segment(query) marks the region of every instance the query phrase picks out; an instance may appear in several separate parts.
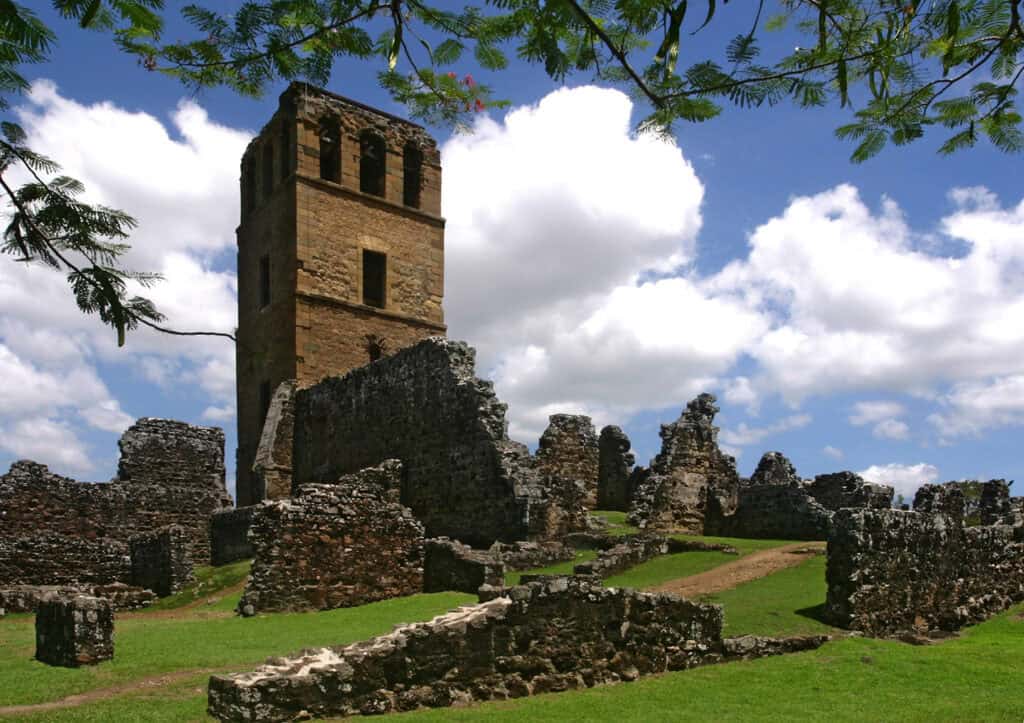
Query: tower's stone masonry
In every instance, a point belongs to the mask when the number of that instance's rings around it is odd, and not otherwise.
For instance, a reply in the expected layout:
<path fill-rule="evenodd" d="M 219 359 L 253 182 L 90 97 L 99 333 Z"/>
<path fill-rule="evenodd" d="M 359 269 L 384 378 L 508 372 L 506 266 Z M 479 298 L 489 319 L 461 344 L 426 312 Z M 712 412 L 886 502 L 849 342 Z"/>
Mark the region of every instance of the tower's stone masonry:
<path fill-rule="evenodd" d="M 591 418 L 584 415 L 554 414 L 549 416 L 549 425 L 540 438 L 536 456 L 537 469 L 544 474 L 560 476 L 565 480 L 575 481 L 582 486 L 585 506 L 589 509 L 595 509 L 597 504 L 597 494 L 599 455 L 598 441 Z"/>
<path fill-rule="evenodd" d="M 294 82 L 281 96 L 278 111 L 247 148 L 241 167 L 242 218 L 238 231 L 239 314 L 237 372 L 239 441 L 238 462 L 238 504 L 245 506 L 271 495 L 277 488 L 262 490 L 252 469 L 270 396 L 284 380 L 295 380 L 303 388 L 327 376 L 341 374 L 428 337 L 444 334 L 443 295 L 444 220 L 440 216 L 441 188 L 440 156 L 435 142 L 420 126 L 311 86 Z"/>

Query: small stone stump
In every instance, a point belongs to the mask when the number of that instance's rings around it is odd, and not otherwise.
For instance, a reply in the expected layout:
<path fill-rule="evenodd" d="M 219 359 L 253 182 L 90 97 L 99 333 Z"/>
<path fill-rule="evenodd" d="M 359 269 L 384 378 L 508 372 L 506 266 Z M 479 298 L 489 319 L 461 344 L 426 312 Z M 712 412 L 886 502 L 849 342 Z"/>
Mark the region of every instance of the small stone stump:
<path fill-rule="evenodd" d="M 130 538 L 132 585 L 151 590 L 159 597 L 166 597 L 178 592 L 194 580 L 194 569 L 189 547 L 188 535 L 182 526 L 172 525 L 136 535 Z"/>
<path fill-rule="evenodd" d="M 66 667 L 78 667 L 84 665 L 92 665 L 114 658 L 114 613 L 110 601 L 100 598 L 84 596 L 68 597 L 51 596 L 40 603 L 36 616 L 36 659 L 50 665 Z"/>

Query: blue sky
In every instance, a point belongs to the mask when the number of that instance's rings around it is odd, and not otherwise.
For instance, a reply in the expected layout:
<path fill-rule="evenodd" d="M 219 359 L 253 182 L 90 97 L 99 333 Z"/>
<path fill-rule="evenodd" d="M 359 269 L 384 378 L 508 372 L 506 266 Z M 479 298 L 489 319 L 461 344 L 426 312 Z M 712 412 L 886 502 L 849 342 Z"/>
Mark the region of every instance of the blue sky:
<path fill-rule="evenodd" d="M 645 112 L 618 92 L 588 88 L 589 77 L 573 77 L 564 87 L 522 63 L 493 76 L 466 62 L 454 67 L 493 84 L 512 108 L 483 114 L 474 134 L 454 137 L 447 128 L 431 128 L 443 149 L 447 230 L 446 312 L 451 334 L 479 347 L 478 374 L 495 379 L 498 395 L 509 404 L 512 436 L 534 445 L 549 412 L 584 412 L 627 429 L 641 464 L 658 451 L 658 424 L 673 420 L 690 397 L 705 389 L 719 395 L 721 440 L 747 475 L 765 450 L 787 453 L 803 477 L 843 469 L 862 471 L 907 493 L 922 481 L 1019 476 L 1021 462 L 1013 453 L 1024 419 L 1024 204 L 1018 158 L 984 146 L 946 159 L 935 154 L 940 133 L 855 167 L 847 160 L 852 148 L 832 135 L 847 116 L 840 108 L 729 110 L 709 124 L 679 124 L 674 144 L 628 133 Z M 231 328 L 234 323 L 234 239 L 239 155 L 248 137 L 272 115 L 281 83 L 257 101 L 216 89 L 192 97 L 176 82 L 143 70 L 99 34 L 86 33 L 45 15 L 61 37 L 51 62 L 26 69 L 37 85 L 16 111 L 37 146 L 86 183 L 93 198 L 135 214 L 141 222 L 129 260 L 137 267 L 163 271 L 168 280 L 151 294 L 177 328 Z M 4 262 L 0 270 L 0 369 L 10 384 L 0 395 L 0 467 L 26 456 L 81 479 L 108 479 L 115 469 L 118 431 L 137 416 L 173 417 L 226 428 L 230 467 L 234 448 L 232 356 L 224 341 L 187 342 L 140 333 L 119 351 L 108 331 L 75 311 L 62 279 Z M 328 89 L 401 114 L 379 89 L 367 64 L 338 65 Z M 713 53 L 746 19 L 723 14 L 682 53 L 692 60 Z M 772 41 L 781 47 L 794 40 L 783 33 Z"/>

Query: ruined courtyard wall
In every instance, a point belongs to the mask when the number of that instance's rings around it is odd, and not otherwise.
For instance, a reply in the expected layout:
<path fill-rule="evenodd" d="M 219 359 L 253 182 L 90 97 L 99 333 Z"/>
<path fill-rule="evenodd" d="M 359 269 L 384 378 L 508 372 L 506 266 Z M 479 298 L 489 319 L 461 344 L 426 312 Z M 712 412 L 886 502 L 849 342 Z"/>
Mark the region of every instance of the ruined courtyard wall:
<path fill-rule="evenodd" d="M 208 711 L 219 720 L 277 721 L 298 718 L 396 712 L 468 702 L 511 698 L 633 680 L 639 676 L 690 667 L 722 659 L 722 612 L 720 606 L 692 603 L 678 597 L 607 588 L 564 578 L 512 588 L 508 597 L 500 597 L 438 617 L 429 622 L 403 626 L 389 634 L 350 646 L 307 651 L 296 657 L 275 660 L 252 673 L 210 678 Z"/>
<path fill-rule="evenodd" d="M 118 478 L 108 483 L 84 483 L 54 474 L 44 465 L 25 460 L 15 462 L 0 479 L 0 516 L 4 539 L 10 543 L 18 538 L 30 546 L 34 539 L 45 545 L 47 536 L 58 535 L 70 540 L 67 546 L 52 546 L 48 565 L 36 565 L 37 578 L 17 581 L 26 584 L 60 584 L 84 575 L 94 582 L 113 582 L 127 578 L 109 578 L 110 567 L 97 552 L 96 563 L 89 566 L 74 548 L 76 544 L 91 546 L 98 542 L 126 544 L 132 536 L 169 525 L 179 525 L 185 530 L 190 554 L 197 565 L 210 563 L 209 520 L 212 513 L 230 506 L 230 499 L 224 486 L 223 435 L 219 429 L 196 427 L 166 420 L 140 419 L 121 439 L 122 458 L 118 469 L 129 476 L 125 481 Z M 16 582 L 0 577 L 0 585 Z M 19 566 L 28 571 L 27 563 Z"/>
<path fill-rule="evenodd" d="M 320 610 L 347 607 L 423 591 L 424 528 L 397 499 L 401 465 L 391 460 L 382 466 L 345 476 L 333 484 L 302 484 L 291 499 L 262 502 L 254 512 L 250 533 L 254 556 L 251 574 L 238 608 L 245 616 L 265 611 Z M 392 484 L 381 484 L 381 478 L 389 478 Z"/>
<path fill-rule="evenodd" d="M 553 537 L 586 518 L 579 502 L 563 503 L 559 491 L 546 489 L 543 477 L 531 468 L 527 450 L 507 437 L 506 406 L 495 397 L 492 384 L 474 377 L 474 350 L 466 344 L 434 337 L 340 377 L 329 378 L 296 393 L 293 456 L 293 484 L 328 482 L 391 458 L 402 460 L 404 468 L 400 500 L 425 524 L 428 537 L 445 536 L 482 547 L 499 540 Z"/>
<path fill-rule="evenodd" d="M 25 585 L 56 585 L 105 584 L 118 581 L 128 581 L 131 575 L 130 550 L 125 542 L 106 539 L 87 539 L 50 532 L 8 534 L 6 527 L 0 538 L 0 586 Z"/>
<path fill-rule="evenodd" d="M 1024 528 L 1001 525 L 965 528 L 957 518 L 942 514 L 888 510 L 862 510 L 844 509 L 836 513 L 828 543 L 826 616 L 835 624 L 881 637 L 904 631 L 951 631 L 982 620 L 1024 599 Z"/>
<path fill-rule="evenodd" d="M 778 484 L 746 485 L 740 487 L 737 508 L 733 514 L 708 520 L 706 534 L 755 539 L 827 540 L 833 514 L 810 496 L 804 487 L 798 483 L 783 485 Z"/>
<path fill-rule="evenodd" d="M 236 561 L 251 558 L 253 554 L 248 535 L 256 505 L 216 511 L 210 518 L 211 565 L 220 566 Z"/>

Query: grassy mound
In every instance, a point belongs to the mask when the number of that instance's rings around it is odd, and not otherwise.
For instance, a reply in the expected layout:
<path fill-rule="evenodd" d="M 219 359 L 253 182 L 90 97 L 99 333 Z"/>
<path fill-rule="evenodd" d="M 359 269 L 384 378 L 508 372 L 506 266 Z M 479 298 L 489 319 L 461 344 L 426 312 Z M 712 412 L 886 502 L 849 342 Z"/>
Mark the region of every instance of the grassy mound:
<path fill-rule="evenodd" d="M 236 589 L 244 583 L 250 572 L 251 560 L 245 560 L 218 567 L 202 567 L 195 569 L 196 582 L 185 589 L 176 594 L 159 600 L 145 610 L 171 610 L 197 604 L 205 601 L 204 608 L 216 610 L 232 610 L 237 603 L 241 591 Z"/>

